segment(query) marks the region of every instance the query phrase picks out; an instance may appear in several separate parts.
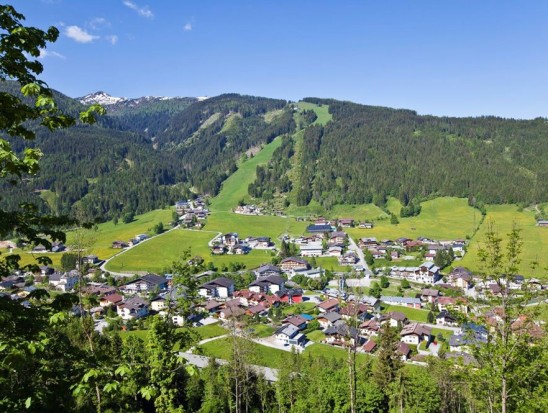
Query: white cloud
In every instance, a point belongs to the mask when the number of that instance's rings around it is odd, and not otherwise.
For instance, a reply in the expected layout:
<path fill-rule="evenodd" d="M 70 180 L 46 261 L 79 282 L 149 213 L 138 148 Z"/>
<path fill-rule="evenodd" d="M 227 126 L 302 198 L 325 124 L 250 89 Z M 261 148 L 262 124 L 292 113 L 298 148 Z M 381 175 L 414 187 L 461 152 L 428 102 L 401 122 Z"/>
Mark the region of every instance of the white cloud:
<path fill-rule="evenodd" d="M 91 34 L 87 32 L 83 29 L 77 26 L 73 25 L 74 26 L 68 26 L 65 31 L 66 36 L 80 43 L 90 43 L 99 38 L 100 37 Z"/>
<path fill-rule="evenodd" d="M 192 31 L 193 27 L 191 23 L 186 23 L 183 27 L 184 31 Z"/>
<path fill-rule="evenodd" d="M 110 22 L 106 19 L 102 17 L 98 17 L 93 19 L 89 22 L 89 26 L 92 28 L 97 30 L 111 26 Z"/>
<path fill-rule="evenodd" d="M 139 6 L 135 3 L 129 0 L 123 0 L 123 4 L 129 8 L 137 12 L 140 16 L 145 17 L 150 19 L 154 17 L 153 13 L 148 6 L 141 7 Z"/>
<path fill-rule="evenodd" d="M 40 49 L 40 54 L 38 58 L 39 59 L 44 59 L 48 57 L 54 57 L 62 59 L 63 59 L 67 58 L 63 55 L 57 52 L 53 51 L 48 51 L 45 49 Z"/>
<path fill-rule="evenodd" d="M 104 37 L 106 38 L 105 39 L 111 43 L 113 45 L 115 45 L 118 41 L 118 36 L 116 35 L 108 35 Z"/>

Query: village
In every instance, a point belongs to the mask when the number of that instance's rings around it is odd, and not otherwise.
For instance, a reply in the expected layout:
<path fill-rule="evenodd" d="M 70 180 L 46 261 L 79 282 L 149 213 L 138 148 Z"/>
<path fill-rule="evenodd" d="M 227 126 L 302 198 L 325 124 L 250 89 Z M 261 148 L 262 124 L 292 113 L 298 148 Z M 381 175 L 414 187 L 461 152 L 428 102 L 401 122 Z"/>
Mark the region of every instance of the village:
<path fill-rule="evenodd" d="M 441 265 L 446 266 L 466 254 L 466 240 L 437 240 L 420 237 L 414 240 L 404 237 L 392 240 L 363 237 L 354 242 L 344 230 L 355 225 L 354 219 L 329 220 L 319 217 L 306 228 L 306 234 L 296 237 L 282 236 L 279 250 L 271 238 L 258 235 L 241 239 L 236 232 L 216 235 L 209 243 L 212 256 L 223 254 L 246 254 L 252 249 L 271 250 L 273 260 L 251 270 L 221 273 L 213 270 L 196 272 L 198 301 L 193 302 L 192 313 L 187 320 L 178 311 L 178 303 L 187 297 L 186 286 L 179 284 L 172 274 L 148 274 L 102 283 L 104 276 L 99 269 L 103 261 L 94 255 L 84 256 L 79 267 L 63 273 L 45 265 L 35 274 L 14 274 L 0 282 L 0 293 L 22 301 L 22 305 L 33 305 L 25 298 L 37 288 L 48 288 L 53 294 L 73 292 L 79 287 L 93 305 L 73 307 L 74 315 L 90 314 L 94 317 L 97 331 L 110 328 L 118 328 L 128 331 L 147 327 L 144 321 L 151 316 L 171 317 L 176 325 L 183 326 L 188 320 L 195 326 L 217 324 L 261 345 L 287 351 L 306 352 L 307 347 L 315 343 L 334 348 L 353 349 L 358 353 L 375 354 L 380 330 L 386 325 L 397 329 L 400 341 L 397 351 L 403 361 L 422 364 L 427 356 L 469 358 L 470 345 L 486 342 L 490 326 L 477 320 L 491 320 L 494 326 L 501 315 L 484 304 L 503 293 L 497 280 L 486 280 L 461 267 L 455 267 L 449 272 L 442 272 Z M 209 214 L 204 202 L 198 201 L 176 203 L 181 226 L 195 226 Z M 333 272 L 316 265 L 315 259 L 325 256 L 336 257 L 339 263 L 349 267 L 347 272 Z M 546 288 L 537 279 L 527 279 L 518 275 L 509 283 L 509 288 L 519 292 L 525 286 L 539 290 Z M 148 234 L 138 234 L 128 242 L 113 241 L 112 249 L 124 249 L 148 239 Z M 543 334 L 539 323 L 519 318 L 512 325 L 520 326 L 527 322 L 529 330 L 536 334 Z M 362 222 L 357 226 L 365 231 L 374 227 L 372 222 Z M 88 270 L 83 278 L 78 268 Z M 375 266 L 376 260 L 389 265 Z M 64 246 L 56 244 L 55 248 L 64 250 Z M 421 264 L 405 265 L 419 260 Z"/>

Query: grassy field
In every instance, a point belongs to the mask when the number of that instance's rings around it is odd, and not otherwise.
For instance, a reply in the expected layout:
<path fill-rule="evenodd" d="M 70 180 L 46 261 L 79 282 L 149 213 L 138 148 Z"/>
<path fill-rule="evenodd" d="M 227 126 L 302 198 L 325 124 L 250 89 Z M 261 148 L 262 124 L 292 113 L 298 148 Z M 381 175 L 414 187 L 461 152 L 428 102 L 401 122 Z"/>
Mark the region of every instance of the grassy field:
<path fill-rule="evenodd" d="M 297 105 L 300 109 L 305 110 L 312 110 L 316 113 L 317 117 L 313 124 L 325 125 L 332 119 L 332 115 L 329 112 L 329 105 L 324 105 L 320 106 L 316 104 L 305 102 L 298 102 Z"/>
<path fill-rule="evenodd" d="M 409 320 L 421 322 L 427 323 L 427 316 L 429 312 L 428 310 L 418 309 L 400 306 L 394 306 L 383 304 L 383 313 L 391 311 L 395 311 L 400 312 L 406 315 Z"/>
<path fill-rule="evenodd" d="M 227 333 L 227 330 L 220 326 L 220 325 L 216 323 L 212 324 L 194 328 L 191 329 L 196 332 L 199 336 L 199 340 L 222 336 Z M 120 332 L 121 338 L 125 340 L 130 336 L 134 336 L 139 338 L 146 342 L 148 335 L 148 330 L 132 330 L 130 331 L 124 331 Z M 178 328 L 177 331 L 183 331 L 185 328 Z"/>
<path fill-rule="evenodd" d="M 268 367 L 279 368 L 290 361 L 291 354 L 285 351 L 260 345 L 253 342 L 248 342 L 247 344 L 251 350 L 251 363 Z M 227 360 L 231 358 L 232 345 L 231 338 L 224 338 L 208 342 L 201 346 L 204 355 Z"/>
<path fill-rule="evenodd" d="M 487 216 L 484 222 L 470 244 L 467 253 L 463 259 L 456 264 L 478 271 L 481 268 L 477 252 L 481 244 L 484 240 L 488 228 L 489 222 L 492 222 L 497 233 L 504 239 L 511 230 L 513 223 L 516 223 L 521 230 L 521 236 L 523 240 L 522 256 L 522 261 L 520 267 L 520 272 L 524 275 L 547 279 L 548 275 L 546 268 L 548 267 L 548 228 L 537 227 L 533 211 L 519 211 L 517 206 L 513 205 L 491 205 L 487 207 Z M 536 270 L 531 269 L 530 263 L 534 261 L 538 262 L 538 266 Z"/>
<path fill-rule="evenodd" d="M 168 224 L 172 218 L 172 209 L 165 209 L 151 211 L 142 215 L 136 216 L 133 222 L 126 224 L 120 222 L 116 225 L 111 221 L 105 223 L 99 224 L 96 231 L 88 230 L 85 236 L 94 244 L 83 253 L 86 255 L 93 254 L 97 255 L 100 259 L 106 259 L 111 257 L 121 251 L 118 249 L 111 249 L 112 241 L 119 240 L 127 241 L 139 234 L 145 233 L 159 222 L 163 223 L 165 228 L 169 228 Z M 38 254 L 19 249 L 14 249 L 13 253 L 21 255 L 21 264 L 36 263 L 35 257 L 44 255 L 51 258 L 54 266 L 59 266 L 62 253 Z M 70 247 L 75 241 L 75 233 L 67 230 L 67 240 L 66 245 Z M 1 253 L 7 253 L 4 249 Z"/>
<path fill-rule="evenodd" d="M 419 216 L 407 218 L 398 218 L 400 222 L 398 225 L 391 225 L 389 219 L 376 221 L 373 229 L 350 228 L 346 231 L 356 239 L 363 237 L 377 237 L 377 239 L 395 239 L 399 237 L 407 237 L 413 239 L 423 236 L 441 240 L 464 238 L 473 234 L 475 226 L 479 224 L 481 216 L 477 210 L 468 206 L 466 199 L 449 197 L 442 197 L 422 203 L 422 210 Z M 390 198 L 388 204 L 389 210 L 393 210 L 399 217 L 399 201 Z"/>
<path fill-rule="evenodd" d="M 308 206 L 302 206 L 290 205 L 287 211 L 288 214 L 294 216 L 323 216 L 331 218 L 353 218 L 358 221 L 375 221 L 389 218 L 388 214 L 374 204 L 339 205 L 335 205 L 332 210 L 326 211 L 320 204 L 313 200 Z"/>
<path fill-rule="evenodd" d="M 223 182 L 222 188 L 220 192 L 212 201 L 210 208 L 212 213 L 225 211 L 230 211 L 237 206 L 239 201 L 243 199 L 247 200 L 250 198 L 248 194 L 248 185 L 254 181 L 256 176 L 256 167 L 266 163 L 270 160 L 275 149 L 281 145 L 281 139 L 277 138 L 263 148 L 257 155 L 241 164 L 236 172 Z"/>

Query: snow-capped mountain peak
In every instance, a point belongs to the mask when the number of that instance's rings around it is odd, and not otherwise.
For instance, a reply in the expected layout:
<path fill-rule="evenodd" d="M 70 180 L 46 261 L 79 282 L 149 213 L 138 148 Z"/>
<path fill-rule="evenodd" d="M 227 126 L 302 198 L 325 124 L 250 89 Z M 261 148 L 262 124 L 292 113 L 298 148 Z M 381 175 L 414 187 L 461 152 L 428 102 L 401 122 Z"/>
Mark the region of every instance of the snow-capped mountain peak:
<path fill-rule="evenodd" d="M 98 104 L 106 106 L 115 104 L 128 100 L 125 98 L 112 96 L 107 93 L 102 91 L 97 91 L 99 92 L 92 93 L 78 99 L 81 103 L 86 105 L 93 104 Z"/>

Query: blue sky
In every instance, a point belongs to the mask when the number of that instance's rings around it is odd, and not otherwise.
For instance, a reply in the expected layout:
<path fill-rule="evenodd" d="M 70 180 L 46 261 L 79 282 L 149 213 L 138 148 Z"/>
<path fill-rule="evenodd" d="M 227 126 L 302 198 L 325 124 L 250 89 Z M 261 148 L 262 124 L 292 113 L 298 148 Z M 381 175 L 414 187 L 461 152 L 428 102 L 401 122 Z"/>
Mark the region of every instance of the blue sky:
<path fill-rule="evenodd" d="M 360 1 L 236 0 L 24 0 L 11 3 L 26 16 L 26 24 L 44 28 L 54 25 L 62 31 L 59 40 L 47 48 L 42 57 L 45 71 L 42 77 L 51 86 L 74 98 L 100 89 L 115 96 L 136 97 L 145 95 L 168 96 L 210 96 L 231 92 L 296 100 L 309 96 L 328 97 L 374 105 L 413 109 L 422 114 L 462 116 L 494 115 L 519 118 L 548 117 L 548 1 L 415 1 L 364 0 Z"/>

